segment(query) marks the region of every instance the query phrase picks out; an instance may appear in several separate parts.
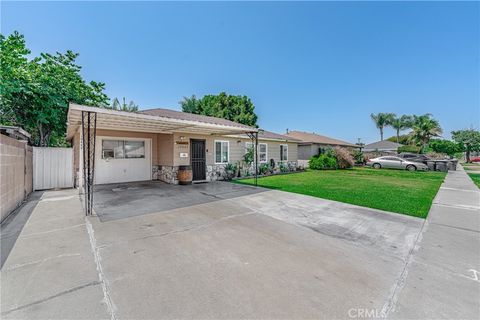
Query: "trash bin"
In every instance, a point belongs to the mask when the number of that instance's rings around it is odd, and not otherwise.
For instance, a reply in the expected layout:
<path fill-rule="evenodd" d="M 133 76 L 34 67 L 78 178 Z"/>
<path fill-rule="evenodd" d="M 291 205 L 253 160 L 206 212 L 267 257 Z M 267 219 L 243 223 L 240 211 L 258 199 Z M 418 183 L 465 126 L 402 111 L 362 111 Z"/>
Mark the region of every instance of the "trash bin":
<path fill-rule="evenodd" d="M 435 166 L 435 162 L 433 161 L 428 161 L 427 159 L 427 164 L 428 168 L 430 171 L 434 171 L 436 169 Z"/>
<path fill-rule="evenodd" d="M 457 159 L 453 159 L 450 161 L 450 165 L 449 170 L 451 170 L 455 171 L 457 167 L 458 163 L 458 160 Z"/>
<path fill-rule="evenodd" d="M 436 170 L 439 171 L 444 172 L 448 172 L 448 165 L 447 161 L 440 161 L 436 163 Z"/>

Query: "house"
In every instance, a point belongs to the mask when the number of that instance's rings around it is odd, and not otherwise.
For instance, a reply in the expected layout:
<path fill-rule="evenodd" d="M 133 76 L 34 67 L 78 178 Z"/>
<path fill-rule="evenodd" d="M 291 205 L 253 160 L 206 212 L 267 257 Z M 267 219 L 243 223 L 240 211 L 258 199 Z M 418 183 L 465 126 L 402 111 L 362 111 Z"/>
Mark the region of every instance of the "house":
<path fill-rule="evenodd" d="M 324 149 L 328 147 L 336 147 L 336 146 L 348 148 L 356 148 L 360 147 L 354 144 L 333 138 L 321 135 L 314 133 L 310 133 L 298 131 L 287 131 L 286 136 L 297 139 L 298 141 L 298 160 L 309 160 L 311 157 L 323 152 Z"/>
<path fill-rule="evenodd" d="M 398 148 L 404 145 L 394 142 L 387 140 L 381 140 L 383 141 L 379 141 L 365 145 L 363 149 L 364 152 L 377 152 L 396 153 Z"/>
<path fill-rule="evenodd" d="M 158 108 L 136 112 L 127 112 L 74 104 L 70 104 L 68 113 L 67 138 L 72 144 L 74 152 L 74 166 L 76 186 L 81 182 L 83 174 L 82 129 L 82 118 L 87 112 L 96 113 L 96 128 L 91 135 L 95 137 L 94 173 L 95 184 L 100 184 L 152 180 L 159 180 L 174 184 L 178 183 L 177 173 L 180 166 L 192 165 L 193 181 L 209 181 L 222 179 L 225 166 L 229 163 L 239 163 L 248 149 L 254 142 L 253 137 L 258 133 L 258 164 L 269 163 L 273 159 L 277 167 L 281 162 L 295 169 L 297 165 L 297 142 L 295 138 L 261 130 L 224 119 Z M 85 141 L 89 138 L 85 133 Z"/>

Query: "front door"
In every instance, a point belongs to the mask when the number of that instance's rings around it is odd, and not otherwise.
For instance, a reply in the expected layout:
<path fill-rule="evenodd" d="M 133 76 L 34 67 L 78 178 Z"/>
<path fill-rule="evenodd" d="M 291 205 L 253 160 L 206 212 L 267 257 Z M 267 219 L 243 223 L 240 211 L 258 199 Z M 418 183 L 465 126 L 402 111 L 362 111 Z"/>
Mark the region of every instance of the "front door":
<path fill-rule="evenodd" d="M 206 180 L 206 155 L 205 140 L 191 139 L 191 162 L 193 174 L 193 181 Z"/>

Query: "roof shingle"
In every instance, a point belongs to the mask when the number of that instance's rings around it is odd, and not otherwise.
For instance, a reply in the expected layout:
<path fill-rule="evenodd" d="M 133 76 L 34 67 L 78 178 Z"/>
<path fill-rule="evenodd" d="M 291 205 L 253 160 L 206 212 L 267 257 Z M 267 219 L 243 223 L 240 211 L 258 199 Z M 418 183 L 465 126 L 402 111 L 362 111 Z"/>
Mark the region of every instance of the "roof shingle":
<path fill-rule="evenodd" d="M 400 147 L 404 145 L 394 142 L 387 140 L 383 140 L 377 142 L 371 143 L 364 146 L 364 151 L 376 151 L 374 150 L 382 151 L 386 151 L 390 150 L 395 151 Z"/>
<path fill-rule="evenodd" d="M 139 113 L 146 114 L 150 115 L 175 119 L 202 122 L 212 124 L 222 125 L 248 129 L 253 127 L 251 127 L 232 121 L 226 119 L 220 118 L 189 113 L 167 109 L 161 108 L 156 108 L 154 109 L 141 110 L 137 112 Z"/>
<path fill-rule="evenodd" d="M 357 145 L 344 141 L 317 134 L 298 131 L 290 131 L 285 135 L 299 140 L 303 143 L 314 143 L 319 144 L 336 146 L 353 147 L 358 147 Z"/>

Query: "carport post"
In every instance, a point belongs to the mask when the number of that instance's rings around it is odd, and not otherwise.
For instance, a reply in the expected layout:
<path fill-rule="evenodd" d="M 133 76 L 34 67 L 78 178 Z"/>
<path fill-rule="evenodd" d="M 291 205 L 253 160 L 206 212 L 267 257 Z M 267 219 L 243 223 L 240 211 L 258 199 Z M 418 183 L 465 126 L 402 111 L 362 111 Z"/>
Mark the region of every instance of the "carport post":
<path fill-rule="evenodd" d="M 257 186 L 258 174 L 258 132 L 256 132 L 254 133 L 255 141 L 255 153 L 254 151 L 255 157 L 255 177 L 254 182 L 255 180 L 255 186 Z"/>
<path fill-rule="evenodd" d="M 83 159 L 83 182 L 85 205 L 85 213 L 87 216 L 92 214 L 93 210 L 93 187 L 94 181 L 95 159 L 96 130 L 97 112 L 82 111 L 82 125 Z"/>

